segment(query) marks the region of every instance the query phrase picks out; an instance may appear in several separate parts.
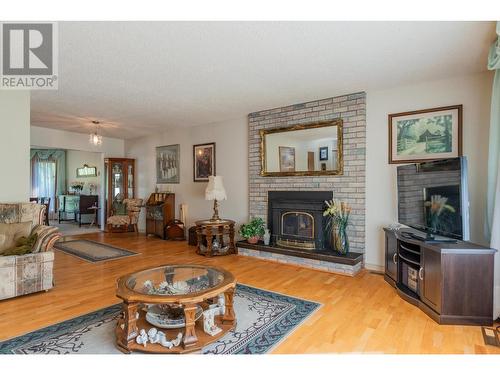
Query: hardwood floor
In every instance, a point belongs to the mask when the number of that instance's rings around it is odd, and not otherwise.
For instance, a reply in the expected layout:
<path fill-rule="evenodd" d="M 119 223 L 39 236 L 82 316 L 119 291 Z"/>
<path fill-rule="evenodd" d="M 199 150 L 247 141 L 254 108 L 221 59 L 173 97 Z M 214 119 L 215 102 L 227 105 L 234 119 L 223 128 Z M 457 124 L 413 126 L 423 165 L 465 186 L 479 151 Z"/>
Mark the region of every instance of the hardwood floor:
<path fill-rule="evenodd" d="M 382 276 L 366 271 L 355 277 L 349 277 L 246 257 L 233 255 L 224 257 L 206 258 L 195 254 L 194 247 L 190 247 L 184 242 L 171 242 L 135 234 L 111 234 L 95 233 L 77 237 L 97 240 L 141 253 L 137 256 L 93 264 L 59 251 L 55 251 L 55 288 L 46 293 L 38 293 L 8 300 L 0 301 L 0 341 L 16 336 L 119 302 L 115 295 L 115 281 L 121 275 L 144 268 L 170 263 L 184 263 L 213 264 L 227 269 L 234 274 L 238 282 L 323 303 L 322 308 L 312 316 L 275 349 L 273 353 L 409 353 L 500 353 L 500 349 L 484 345 L 480 327 L 462 326 L 440 326 L 415 307 L 407 303 L 397 296 L 395 290 L 384 281 Z"/>

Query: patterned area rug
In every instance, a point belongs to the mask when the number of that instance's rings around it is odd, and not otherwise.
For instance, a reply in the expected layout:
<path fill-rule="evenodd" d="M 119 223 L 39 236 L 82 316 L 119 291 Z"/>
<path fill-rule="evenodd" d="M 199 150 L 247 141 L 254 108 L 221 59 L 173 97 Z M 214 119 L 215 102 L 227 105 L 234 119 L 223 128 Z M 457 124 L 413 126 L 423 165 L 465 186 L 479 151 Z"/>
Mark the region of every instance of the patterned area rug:
<path fill-rule="evenodd" d="M 322 305 L 321 304 L 252 287 L 246 285 L 238 284 L 234 295 L 234 304 L 237 321 L 236 327 L 219 340 L 203 348 L 202 354 L 263 354 L 270 351 Z M 0 343 L 0 354 L 121 354 L 114 346 L 116 321 L 121 306 L 118 304 L 21 336 Z"/>
<path fill-rule="evenodd" d="M 127 250 L 91 240 L 71 240 L 67 241 L 59 241 L 53 246 L 57 249 L 69 254 L 73 255 L 90 262 L 96 262 L 120 258 L 130 256 L 136 255 L 138 254 Z"/>

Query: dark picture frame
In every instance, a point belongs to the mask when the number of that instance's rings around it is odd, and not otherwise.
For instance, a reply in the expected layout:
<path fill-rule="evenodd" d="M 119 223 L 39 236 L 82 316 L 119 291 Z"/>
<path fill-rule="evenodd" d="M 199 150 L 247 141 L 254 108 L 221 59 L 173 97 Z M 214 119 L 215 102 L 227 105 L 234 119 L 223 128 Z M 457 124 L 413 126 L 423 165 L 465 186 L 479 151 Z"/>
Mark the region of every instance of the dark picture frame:
<path fill-rule="evenodd" d="M 388 160 L 389 164 L 414 163 L 462 156 L 462 128 L 463 108 L 462 104 L 398 113 L 388 115 L 389 141 Z"/>
<path fill-rule="evenodd" d="M 215 176 L 216 174 L 216 142 L 209 143 L 199 144 L 193 146 L 193 182 L 206 182 L 210 179 L 208 177 L 212 175 Z"/>
<path fill-rule="evenodd" d="M 320 161 L 324 161 L 328 160 L 328 147 L 320 147 L 319 150 L 319 159 Z"/>

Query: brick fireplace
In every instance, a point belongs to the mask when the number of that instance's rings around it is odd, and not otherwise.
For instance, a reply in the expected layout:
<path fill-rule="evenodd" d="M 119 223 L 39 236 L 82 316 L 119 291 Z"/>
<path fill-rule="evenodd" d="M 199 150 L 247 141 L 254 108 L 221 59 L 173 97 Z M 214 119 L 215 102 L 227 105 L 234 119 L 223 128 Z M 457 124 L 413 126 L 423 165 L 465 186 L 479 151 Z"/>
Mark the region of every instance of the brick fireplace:
<path fill-rule="evenodd" d="M 348 229 L 351 251 L 355 253 L 364 253 L 365 245 L 365 161 L 366 139 L 366 96 L 364 92 L 351 94 L 250 113 L 248 117 L 249 145 L 249 212 L 251 217 L 260 217 L 269 222 L 268 211 L 269 194 L 276 191 L 287 191 L 330 192 L 335 197 L 350 204 L 353 209 L 351 216 L 351 224 Z M 260 141 L 259 130 L 277 128 L 341 118 L 343 122 L 344 162 L 344 175 L 328 176 L 302 176 L 280 177 L 265 177 L 260 175 Z M 279 254 L 281 258 L 275 260 L 290 262 L 301 262 L 305 261 L 288 254 Z M 264 257 L 279 257 L 274 253 L 259 250 L 259 254 L 247 254 Z M 334 267 L 331 263 L 321 264 L 314 268 L 325 268 Z M 310 262 L 306 257 L 307 266 L 314 267 L 319 259 Z M 351 269 L 343 273 L 356 272 Z"/>

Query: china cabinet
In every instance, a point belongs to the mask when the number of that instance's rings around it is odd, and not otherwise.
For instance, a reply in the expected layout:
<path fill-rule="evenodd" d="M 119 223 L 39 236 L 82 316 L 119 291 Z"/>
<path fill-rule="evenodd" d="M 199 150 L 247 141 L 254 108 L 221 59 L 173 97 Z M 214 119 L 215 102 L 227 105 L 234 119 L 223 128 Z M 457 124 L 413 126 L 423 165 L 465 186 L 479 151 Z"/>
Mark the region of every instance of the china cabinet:
<path fill-rule="evenodd" d="M 114 202 L 118 199 L 121 200 L 129 198 L 135 198 L 135 159 L 121 158 L 105 158 L 105 190 L 106 198 L 105 206 L 106 212 L 105 217 L 108 218 L 111 214 Z"/>

